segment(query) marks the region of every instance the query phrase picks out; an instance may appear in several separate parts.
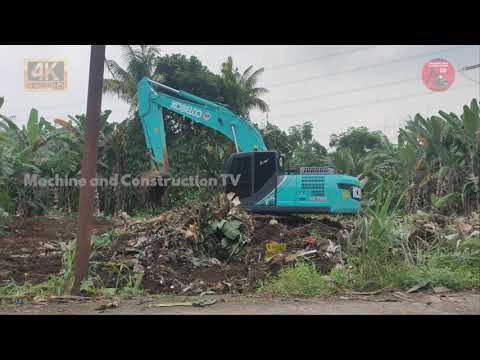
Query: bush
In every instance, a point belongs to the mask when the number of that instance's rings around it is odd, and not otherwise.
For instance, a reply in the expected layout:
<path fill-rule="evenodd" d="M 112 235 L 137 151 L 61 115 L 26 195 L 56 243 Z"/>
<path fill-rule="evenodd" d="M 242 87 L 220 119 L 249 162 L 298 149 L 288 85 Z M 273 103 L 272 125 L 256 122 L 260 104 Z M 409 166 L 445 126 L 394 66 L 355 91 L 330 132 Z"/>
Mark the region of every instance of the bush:
<path fill-rule="evenodd" d="M 314 266 L 306 263 L 299 263 L 294 266 L 280 270 L 279 274 L 276 277 L 269 279 L 260 287 L 259 292 L 263 294 L 286 297 L 300 297 L 323 296 L 333 295 L 335 292 L 335 288 L 329 279 L 319 273 Z"/>
<path fill-rule="evenodd" d="M 5 234 L 7 231 L 5 224 L 9 214 L 0 207 L 0 236 Z"/>

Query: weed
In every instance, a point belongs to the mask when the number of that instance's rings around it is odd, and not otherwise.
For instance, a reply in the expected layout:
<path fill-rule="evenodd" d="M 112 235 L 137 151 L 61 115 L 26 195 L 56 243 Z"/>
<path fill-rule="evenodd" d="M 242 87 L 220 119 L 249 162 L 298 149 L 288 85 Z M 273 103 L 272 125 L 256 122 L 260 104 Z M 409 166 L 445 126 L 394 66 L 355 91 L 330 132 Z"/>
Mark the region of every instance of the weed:
<path fill-rule="evenodd" d="M 118 289 L 117 294 L 121 297 L 125 298 L 129 298 L 140 297 L 145 296 L 145 290 L 139 287 L 135 286 L 129 286 Z"/>
<path fill-rule="evenodd" d="M 480 288 L 480 256 L 473 254 L 468 255 L 452 254 L 432 254 L 430 258 L 422 263 L 414 265 L 404 261 L 398 261 L 383 266 L 375 272 L 369 271 L 364 271 L 365 269 L 359 258 L 349 258 L 347 262 L 349 265 L 342 269 L 336 269 L 331 272 L 330 277 L 332 281 L 339 290 L 348 290 L 365 291 L 395 289 L 407 289 L 415 285 L 423 283 L 429 283 L 433 286 L 443 286 L 455 290 L 459 290 Z"/>
<path fill-rule="evenodd" d="M 3 236 L 7 234 L 8 233 L 8 229 L 6 225 L 6 223 L 8 218 L 8 214 L 1 206 L 0 209 L 0 236 Z"/>
<path fill-rule="evenodd" d="M 6 285 L 0 288 L 0 301 L 4 302 L 14 301 L 18 299 L 23 299 L 30 300 L 37 296 L 44 297 L 50 295 L 62 295 L 62 289 L 63 279 L 58 276 L 51 276 L 47 281 L 36 285 L 30 283 L 18 284 L 13 280 Z"/>
<path fill-rule="evenodd" d="M 98 290 L 95 286 L 93 279 L 90 277 L 84 280 L 83 280 L 80 286 L 80 291 L 84 294 L 88 296 L 94 296 L 98 295 Z"/>
<path fill-rule="evenodd" d="M 76 244 L 76 240 L 73 240 L 66 244 L 67 245 L 62 244 L 62 253 L 63 251 L 62 260 L 62 269 L 60 273 L 61 277 L 63 281 L 60 287 L 60 291 L 62 294 L 66 292 L 70 292 L 73 285 L 74 277 L 74 267 Z"/>
<path fill-rule="evenodd" d="M 265 294 L 286 297 L 300 297 L 323 296 L 331 295 L 335 293 L 335 288 L 329 279 L 317 272 L 316 268 L 312 265 L 305 263 L 299 263 L 291 267 L 280 270 L 279 274 L 271 279 L 267 279 L 265 283 L 259 288 L 259 292 Z"/>

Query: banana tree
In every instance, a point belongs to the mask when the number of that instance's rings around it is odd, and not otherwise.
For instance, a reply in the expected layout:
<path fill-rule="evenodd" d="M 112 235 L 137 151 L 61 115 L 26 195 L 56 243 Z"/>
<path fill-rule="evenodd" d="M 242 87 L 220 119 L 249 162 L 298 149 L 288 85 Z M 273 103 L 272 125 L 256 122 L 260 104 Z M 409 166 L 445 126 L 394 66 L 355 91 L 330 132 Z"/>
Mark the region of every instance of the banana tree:
<path fill-rule="evenodd" d="M 8 162 L 8 165 L 1 168 L 8 176 L 6 189 L 17 205 L 17 210 L 27 215 L 34 211 L 41 212 L 47 209 L 45 202 L 45 192 L 40 190 L 34 192 L 31 188 L 23 186 L 24 176 L 30 173 L 42 174 L 45 169 L 49 169 L 48 160 L 54 154 L 48 146 L 58 135 L 54 127 L 45 118 L 39 117 L 37 109 L 32 109 L 25 125 L 20 128 L 7 116 L 0 114 L 0 122 L 3 162 Z"/>
<path fill-rule="evenodd" d="M 63 130 L 64 137 L 61 139 L 68 144 L 72 159 L 72 165 L 71 172 L 67 175 L 75 177 L 80 176 L 81 163 L 83 155 L 84 142 L 86 131 L 86 116 L 84 114 L 74 116 L 68 115 L 69 121 L 57 118 L 53 121 Z M 107 122 L 112 110 L 106 110 L 101 113 L 99 128 L 97 171 L 98 174 L 106 177 L 112 175 L 112 169 L 111 164 L 107 164 L 108 160 L 108 156 L 112 156 L 111 148 L 114 142 L 116 124 Z M 98 188 L 95 188 L 95 203 L 96 213 L 99 214 L 100 208 L 100 194 Z"/>

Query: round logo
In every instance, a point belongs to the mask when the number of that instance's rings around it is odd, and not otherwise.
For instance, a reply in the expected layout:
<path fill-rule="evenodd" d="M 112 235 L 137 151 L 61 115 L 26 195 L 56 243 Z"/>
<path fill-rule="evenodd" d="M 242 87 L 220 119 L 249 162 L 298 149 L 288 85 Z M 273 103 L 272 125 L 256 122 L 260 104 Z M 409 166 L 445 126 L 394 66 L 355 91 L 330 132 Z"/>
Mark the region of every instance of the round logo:
<path fill-rule="evenodd" d="M 211 114 L 207 112 L 206 111 L 203 115 L 203 119 L 207 121 L 211 118 Z"/>
<path fill-rule="evenodd" d="M 455 71 L 453 67 L 447 60 L 441 59 L 434 59 L 424 64 L 422 72 L 422 79 L 425 86 L 429 89 L 433 91 L 444 91 L 448 89 L 453 83 L 455 79 Z"/>

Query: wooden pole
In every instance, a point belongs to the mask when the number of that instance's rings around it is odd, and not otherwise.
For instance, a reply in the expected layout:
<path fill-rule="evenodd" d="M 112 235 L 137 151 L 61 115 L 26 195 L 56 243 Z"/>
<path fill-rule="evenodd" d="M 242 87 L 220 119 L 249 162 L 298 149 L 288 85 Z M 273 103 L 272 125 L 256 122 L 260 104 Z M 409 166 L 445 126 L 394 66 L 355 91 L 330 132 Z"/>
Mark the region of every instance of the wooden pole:
<path fill-rule="evenodd" d="M 81 170 L 82 185 L 80 189 L 78 231 L 75 261 L 75 277 L 73 286 L 71 292 L 78 295 L 80 291 L 80 286 L 82 281 L 88 273 L 89 258 L 90 254 L 91 230 L 93 221 L 94 203 L 94 188 L 91 182 L 96 176 L 97 149 L 101 107 L 104 70 L 105 52 L 106 45 L 92 45 L 91 49 L 86 118 L 86 132 L 84 146 L 84 151 Z"/>

